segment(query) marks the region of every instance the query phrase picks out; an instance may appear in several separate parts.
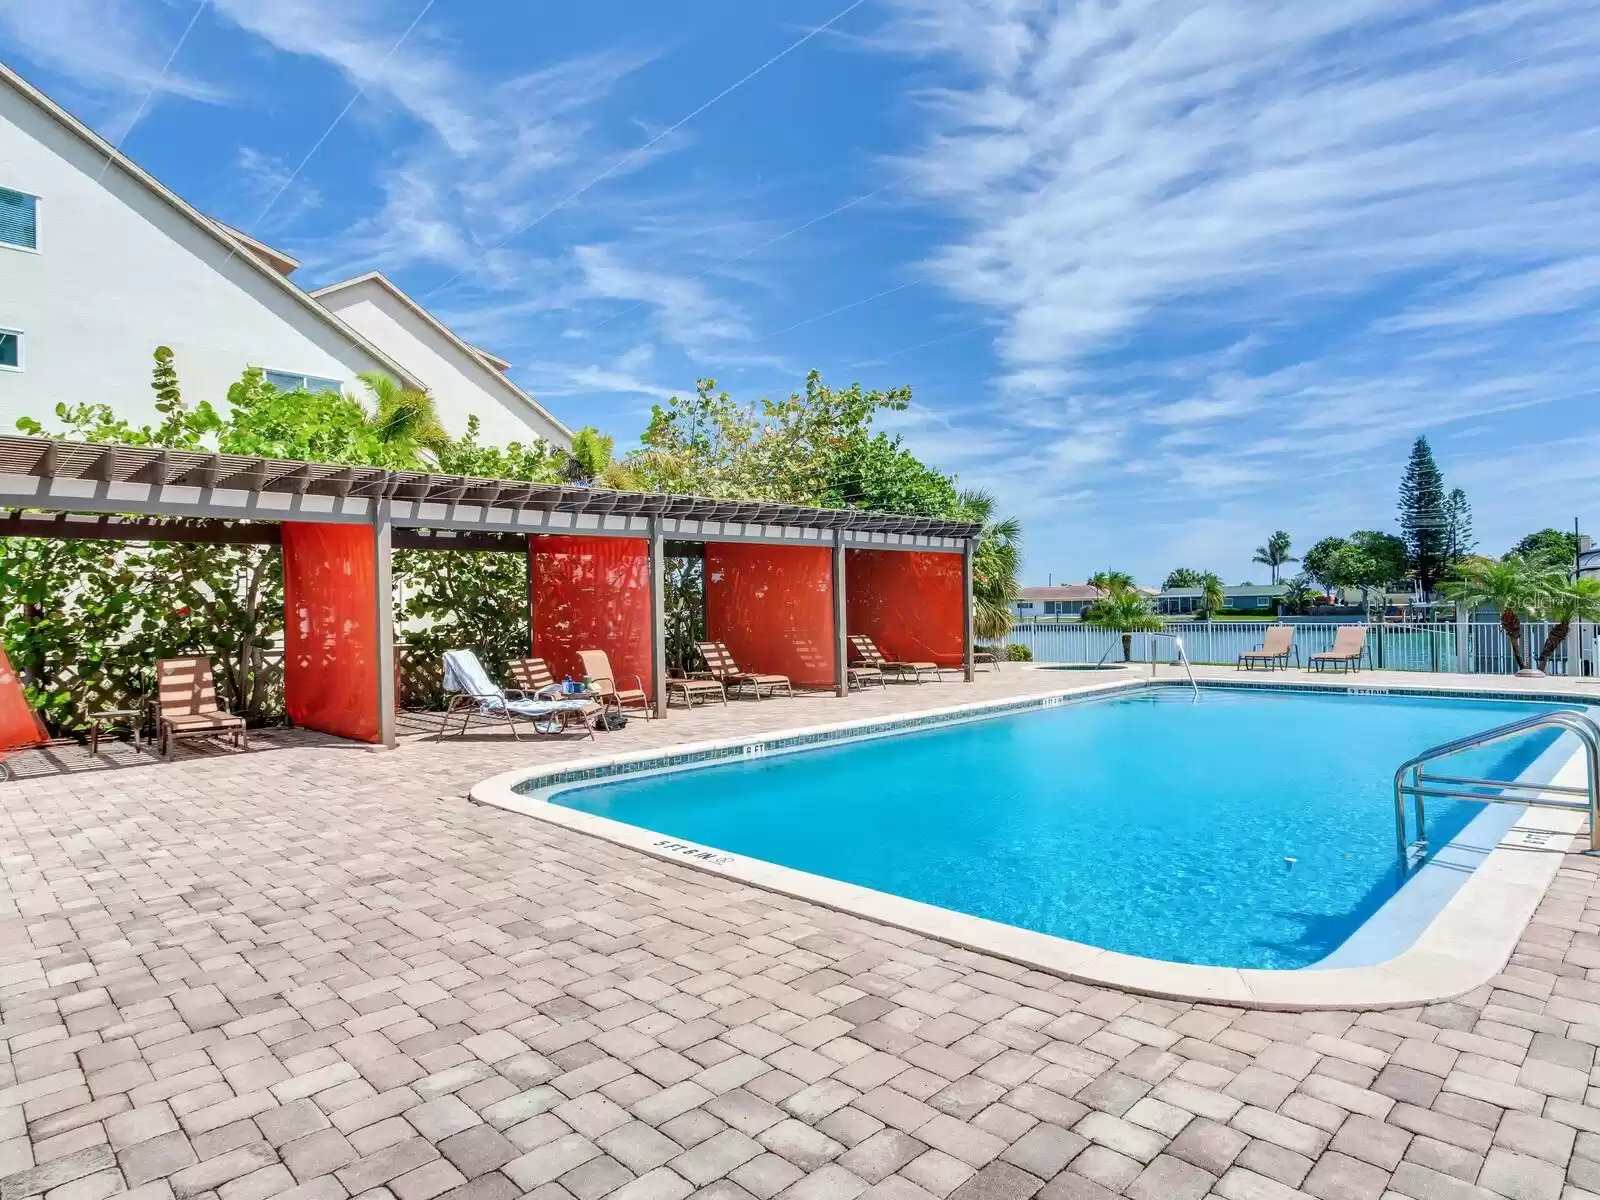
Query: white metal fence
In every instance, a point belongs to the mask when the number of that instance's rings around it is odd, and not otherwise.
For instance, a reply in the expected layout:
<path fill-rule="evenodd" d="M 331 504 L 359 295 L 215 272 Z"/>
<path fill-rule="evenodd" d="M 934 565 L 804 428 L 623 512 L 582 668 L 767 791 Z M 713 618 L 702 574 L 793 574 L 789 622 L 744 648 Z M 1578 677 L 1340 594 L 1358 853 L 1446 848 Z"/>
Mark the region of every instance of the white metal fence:
<path fill-rule="evenodd" d="M 1470 673 L 1511 674 L 1516 668 L 1509 640 L 1498 622 L 1475 621 L 1470 623 L 1435 625 L 1372 624 L 1369 629 L 1365 666 L 1394 670 L 1455 672 L 1464 668 Z M 1121 634 L 1088 626 L 1073 620 L 1030 620 L 1015 623 L 1005 642 L 1027 646 L 1037 662 L 1090 663 L 1122 659 Z M 1234 665 L 1243 652 L 1259 647 L 1268 621 L 1171 622 L 1165 630 L 1182 638 L 1190 662 Z M 1560 642 L 1548 665 L 1550 674 L 1596 674 L 1594 627 L 1587 627 Z M 1310 654 L 1331 649 L 1339 622 L 1291 620 L 1302 664 Z M 1137 661 L 1175 662 L 1176 652 L 1170 640 L 1133 633 L 1132 657 Z M 1523 626 L 1524 655 L 1533 664 L 1551 628 L 1550 622 L 1526 622 Z M 1581 638 L 1581 661 L 1570 662 L 1574 642 Z"/>

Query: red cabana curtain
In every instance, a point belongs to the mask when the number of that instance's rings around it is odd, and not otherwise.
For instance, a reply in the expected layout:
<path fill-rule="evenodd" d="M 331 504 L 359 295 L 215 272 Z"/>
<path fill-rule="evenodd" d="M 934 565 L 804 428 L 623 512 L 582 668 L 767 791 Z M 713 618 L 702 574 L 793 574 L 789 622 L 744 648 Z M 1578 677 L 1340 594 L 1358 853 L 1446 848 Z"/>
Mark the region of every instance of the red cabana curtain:
<path fill-rule="evenodd" d="M 285 595 L 285 696 L 287 712 L 296 725 L 375 744 L 382 737 L 379 718 L 376 571 L 376 532 L 371 526 L 286 522 L 281 526 Z"/>
<path fill-rule="evenodd" d="M 708 638 L 725 643 L 742 670 L 753 673 L 786 674 L 795 685 L 830 686 L 835 682 L 831 552 L 830 548 L 734 543 L 708 543 L 705 548 L 705 593 Z"/>
<path fill-rule="evenodd" d="M 960 667 L 964 662 L 963 555 L 926 552 L 852 549 L 846 551 L 846 594 L 849 634 L 870 636 L 888 659 L 903 661 L 933 661 L 942 666 Z"/>
<path fill-rule="evenodd" d="M 20 679 L 12 667 L 3 645 L 0 645 L 0 751 L 43 744 L 48 738 L 48 734 L 40 719 L 28 703 Z"/>
<path fill-rule="evenodd" d="M 530 538 L 531 570 L 532 654 L 545 660 L 557 680 L 567 675 L 582 678 L 578 650 L 598 649 L 607 652 L 619 690 L 634 688 L 637 675 L 646 694 L 652 694 L 649 546 L 644 539 L 566 535 L 535 535 Z"/>

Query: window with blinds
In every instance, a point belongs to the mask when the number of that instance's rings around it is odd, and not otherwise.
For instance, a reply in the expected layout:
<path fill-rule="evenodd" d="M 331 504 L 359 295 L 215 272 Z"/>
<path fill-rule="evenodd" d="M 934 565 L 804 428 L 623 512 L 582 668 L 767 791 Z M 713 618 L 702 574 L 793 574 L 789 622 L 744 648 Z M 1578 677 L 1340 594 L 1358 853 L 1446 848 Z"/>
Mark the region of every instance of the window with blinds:
<path fill-rule="evenodd" d="M 21 333 L 13 331 L 0 330 L 0 368 L 21 369 Z"/>
<path fill-rule="evenodd" d="M 297 373 L 265 369 L 263 373 L 264 379 L 280 392 L 288 392 L 303 390 L 313 393 L 331 392 L 338 393 L 343 389 L 341 383 L 337 380 Z"/>
<path fill-rule="evenodd" d="M 37 197 L 0 187 L 0 244 L 33 250 L 37 248 Z"/>

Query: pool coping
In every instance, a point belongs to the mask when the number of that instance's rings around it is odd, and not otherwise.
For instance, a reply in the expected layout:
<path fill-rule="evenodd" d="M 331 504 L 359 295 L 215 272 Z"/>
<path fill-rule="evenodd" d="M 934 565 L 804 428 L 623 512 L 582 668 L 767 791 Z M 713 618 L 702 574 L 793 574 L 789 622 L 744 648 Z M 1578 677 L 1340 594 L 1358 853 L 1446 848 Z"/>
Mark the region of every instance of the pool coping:
<path fill-rule="evenodd" d="M 1136 676 L 1024 696 L 700 742 L 504 772 L 473 786 L 470 799 L 757 888 L 772 891 L 1087 984 L 1168 999 L 1290 1011 L 1398 1008 L 1441 1002 L 1475 990 L 1500 973 L 1584 823 L 1584 815 L 1573 810 L 1527 809 L 1405 952 L 1376 965 L 1272 970 L 1190 965 L 1129 955 L 951 910 L 688 841 L 556 804 L 516 789 L 546 790 L 628 774 L 870 737 L 884 733 L 1046 708 L 1152 687 L 1188 687 L 1188 683 Z M 1388 683 L 1375 689 L 1341 681 L 1240 680 L 1204 680 L 1204 686 L 1270 690 L 1331 691 L 1590 703 L 1594 696 L 1557 690 L 1535 693 Z M 1582 749 L 1561 764 L 1550 782 L 1582 784 Z"/>

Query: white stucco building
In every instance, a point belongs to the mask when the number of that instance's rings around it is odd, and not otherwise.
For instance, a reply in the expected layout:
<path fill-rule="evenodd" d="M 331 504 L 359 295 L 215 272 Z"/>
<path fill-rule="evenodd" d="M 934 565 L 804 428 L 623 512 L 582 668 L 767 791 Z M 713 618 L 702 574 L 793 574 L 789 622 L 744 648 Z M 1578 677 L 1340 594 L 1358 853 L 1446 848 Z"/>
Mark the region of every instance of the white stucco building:
<path fill-rule="evenodd" d="M 19 416 L 51 422 L 57 403 L 105 402 L 137 423 L 156 419 L 150 382 L 153 349 L 171 346 L 186 400 L 208 400 L 225 413 L 227 389 L 247 367 L 261 367 L 278 387 L 338 388 L 361 395 L 356 375 L 374 370 L 433 393 L 446 429 L 461 433 L 471 411 L 481 416 L 485 441 L 502 442 L 540 436 L 566 446 L 571 433 L 501 373 L 483 353 L 469 347 L 380 276 L 365 276 L 327 290 L 327 306 L 289 280 L 296 261 L 200 213 L 20 77 L 0 63 L 0 432 L 14 433 Z"/>
<path fill-rule="evenodd" d="M 572 432 L 504 374 L 510 364 L 466 343 L 380 272 L 373 272 L 312 292 L 312 296 L 356 331 L 425 380 L 443 424 L 451 434 L 460 435 L 465 429 L 468 413 L 479 416 L 482 441 L 488 445 L 529 440 L 530 432 L 559 446 L 570 446 Z"/>

